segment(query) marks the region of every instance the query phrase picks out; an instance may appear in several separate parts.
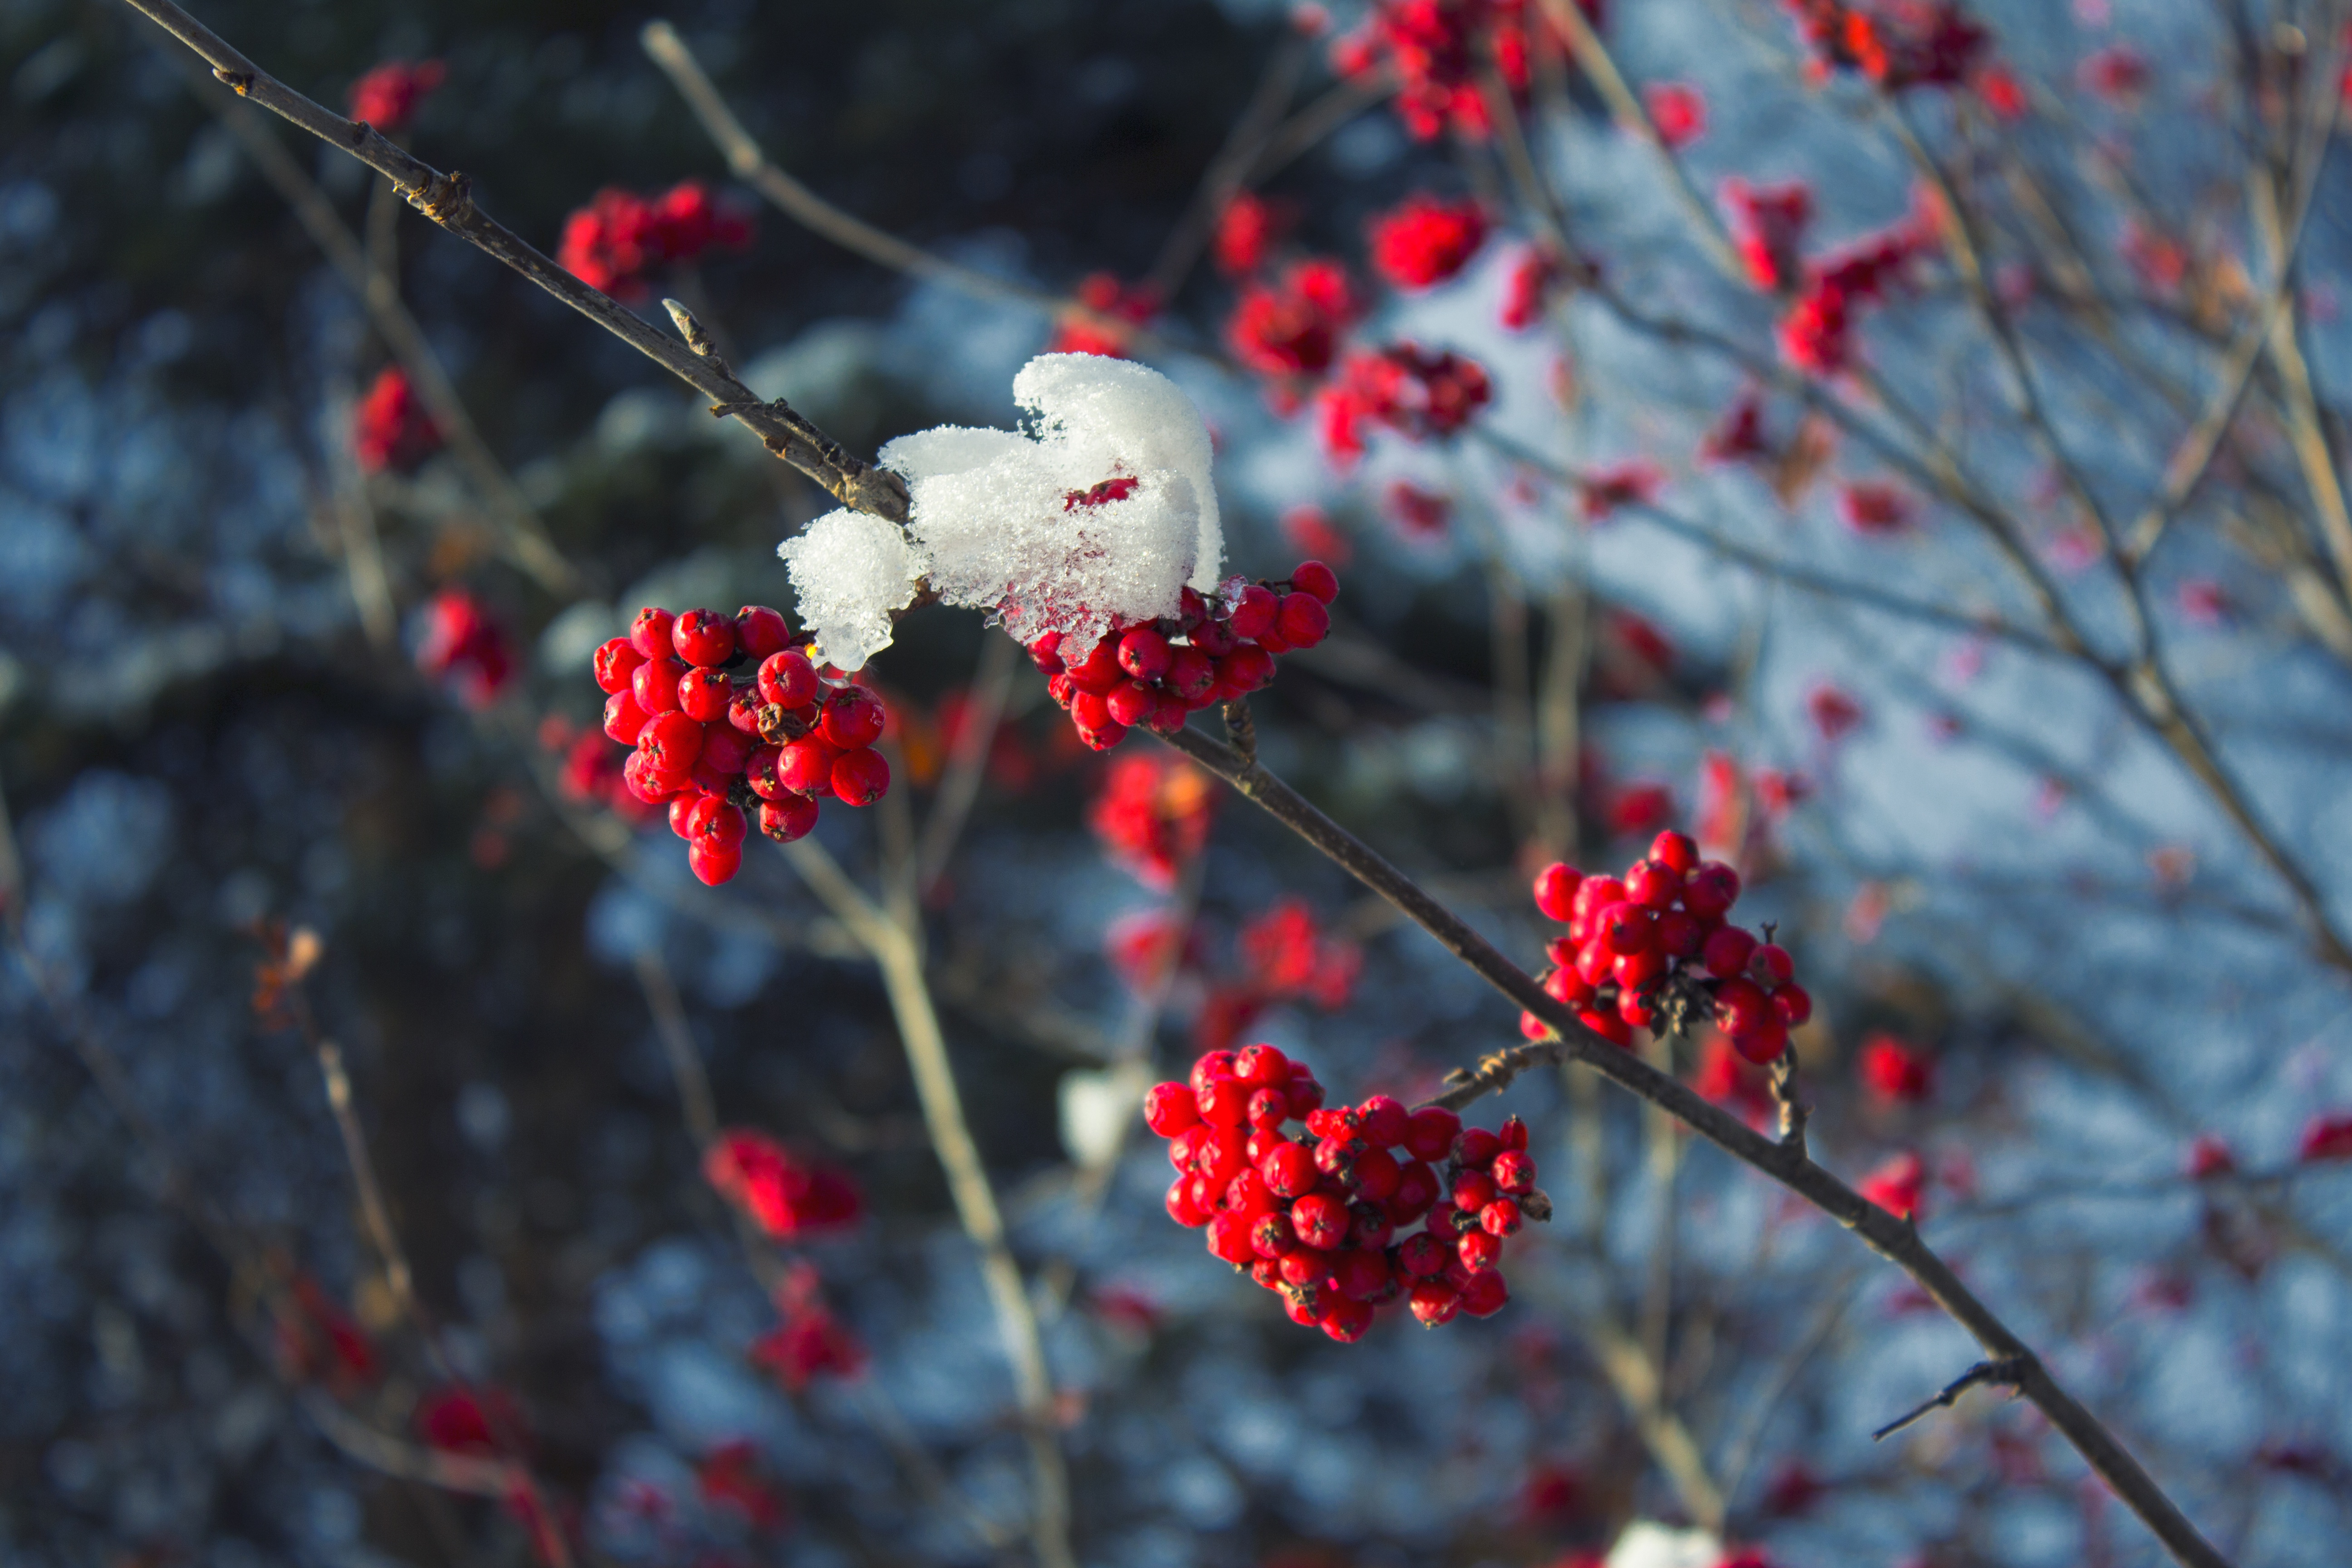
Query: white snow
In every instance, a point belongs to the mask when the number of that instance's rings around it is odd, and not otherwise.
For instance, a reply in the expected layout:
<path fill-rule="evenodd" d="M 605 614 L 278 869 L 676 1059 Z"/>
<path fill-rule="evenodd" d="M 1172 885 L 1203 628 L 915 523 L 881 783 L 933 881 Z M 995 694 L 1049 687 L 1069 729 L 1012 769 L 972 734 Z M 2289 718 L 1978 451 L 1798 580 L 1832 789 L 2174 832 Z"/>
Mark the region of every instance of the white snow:
<path fill-rule="evenodd" d="M 813 635 L 826 659 L 842 669 L 856 669 L 892 640 L 892 613 L 910 604 L 924 572 L 924 559 L 896 525 L 878 516 L 839 509 L 815 519 L 802 534 L 779 545 L 778 554 L 786 562 L 803 626 Z"/>
<path fill-rule="evenodd" d="M 1635 1521 L 1625 1527 L 1606 1558 L 1605 1568 L 1717 1568 L 1725 1554 L 1721 1543 L 1704 1529 L 1675 1531 L 1652 1521 Z"/>

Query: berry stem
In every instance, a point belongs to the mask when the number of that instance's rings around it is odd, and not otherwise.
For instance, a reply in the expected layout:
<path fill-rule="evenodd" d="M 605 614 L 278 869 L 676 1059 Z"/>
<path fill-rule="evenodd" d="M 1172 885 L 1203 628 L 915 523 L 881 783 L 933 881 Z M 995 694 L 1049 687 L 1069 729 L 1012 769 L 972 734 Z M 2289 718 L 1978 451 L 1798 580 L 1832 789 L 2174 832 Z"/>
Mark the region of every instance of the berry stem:
<path fill-rule="evenodd" d="M 2181 1563 L 2196 1568 L 2227 1568 L 2225 1561 L 2109 1430 L 2060 1386 L 2025 1342 L 1974 1295 L 1909 1224 L 1871 1203 L 1809 1157 L 1804 1148 L 1766 1137 L 1685 1086 L 1598 1036 L 1469 925 L 1256 762 L 1189 728 L 1164 739 L 1223 780 L 1409 917 L 1506 997 L 1551 1027 L 1559 1038 L 1513 1047 L 1490 1056 L 1430 1103 L 1457 1109 L 1500 1089 L 1538 1062 L 1580 1061 L 1639 1098 L 1661 1107 L 1743 1163 L 1769 1176 L 1860 1237 L 1866 1246 L 1905 1270 L 1937 1305 L 2014 1375 L 2003 1377 L 2042 1412 Z"/>
<path fill-rule="evenodd" d="M 1780 1146 L 1793 1152 L 1800 1159 L 1809 1159 L 1806 1132 L 1810 1110 L 1798 1090 L 1796 1052 L 1792 1047 L 1775 1058 L 1770 1067 L 1770 1093 L 1779 1109 Z"/>

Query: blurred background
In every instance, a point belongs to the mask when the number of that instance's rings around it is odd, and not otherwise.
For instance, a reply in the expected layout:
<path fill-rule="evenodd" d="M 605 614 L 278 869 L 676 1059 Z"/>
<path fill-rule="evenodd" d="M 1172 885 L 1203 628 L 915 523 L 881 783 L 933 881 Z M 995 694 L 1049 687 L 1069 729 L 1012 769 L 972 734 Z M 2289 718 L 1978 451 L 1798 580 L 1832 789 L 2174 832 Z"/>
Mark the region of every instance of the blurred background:
<path fill-rule="evenodd" d="M 1105 311 L 1152 335 L 1108 342 L 1178 378 L 1216 434 L 1230 571 L 1278 578 L 1308 555 L 1339 570 L 1334 632 L 1254 704 L 1265 760 L 1533 969 L 1547 936 L 1527 879 L 1550 858 L 1615 870 L 1673 825 L 1738 864 L 1818 1004 L 1796 1041 L 1819 1159 L 1916 1207 L 1928 1237 L 2240 1563 L 2336 1562 L 2352 1489 L 2352 1061 L 2347 1061 L 2352 530 L 2340 489 L 2345 175 L 2331 163 L 2342 17 L 2324 5 L 1985 5 L 1964 47 L 1900 5 L 1874 8 L 1958 53 L 1910 83 L 1821 51 L 1785 6 L 1733 0 L 1586 6 L 1641 106 L 1642 132 L 1538 5 L 1290 7 L 1266 0 L 671 5 L 207 2 L 201 18 L 284 82 L 338 110 L 383 61 L 440 62 L 397 134 L 549 255 L 599 192 L 705 184 L 730 232 L 619 280 L 689 302 L 761 395 L 785 396 L 855 454 L 938 423 L 1011 425 L 1013 373 Z M 588 658 L 641 606 L 793 605 L 774 547 L 833 502 L 588 321 L 387 198 L 361 164 L 237 102 L 144 17 L 97 0 L 13 0 L 0 23 L 0 751 L 11 949 L 0 995 L 0 1563 L 32 1564 L 976 1563 L 1035 1556 L 1039 1464 L 977 1248 L 958 1219 L 873 951 L 841 907 L 759 842 L 724 889 L 696 884 L 675 838 L 616 795 Z M 1559 1218 L 1515 1243 L 1507 1310 L 1430 1332 L 1395 1313 L 1352 1348 L 1297 1328 L 1164 1216 L 1162 1151 L 1132 1124 L 1141 1089 L 1214 1046 L 1270 1039 L 1345 1096 L 1416 1098 L 1518 1034 L 1510 1008 L 1328 864 L 1144 735 L 1090 754 L 1018 652 L 968 611 L 925 609 L 875 661 L 897 788 L 869 811 L 828 805 L 814 842 L 922 935 L 924 972 L 1044 1352 L 1076 1562 L 1128 1564 L 2140 1564 L 2162 1551 L 2028 1408 L 1984 1390 L 1884 1445 L 1868 1436 L 1967 1369 L 1974 1344 L 1836 1226 L 1580 1072 L 1534 1072 L 1471 1120 L 1527 1117 Z M 1316 255 L 1352 275 L 1347 342 L 1453 350 L 1485 367 L 1492 401 L 1459 435 L 1374 416 L 1364 453 L 1331 440 L 1324 363 L 1267 364 L 1244 308 Z M 911 279 L 762 205 L 639 42 L 669 20 L 765 153 L 827 201 L 998 286 Z M 1801 300 L 1708 257 L 1761 231 L 1730 180 L 1808 187 L 1807 279 L 1895 235 L 1900 281 L 1855 283 L 1843 365 L 1790 348 Z M 857 1220 L 772 1239 L 742 1231 L 700 1169 L 699 1092 L 721 1126 L 759 1130 L 859 1194 Z M 1367 236 L 1416 194 L 1484 210 L 1465 254 L 1417 273 Z M 328 1095 L 331 1040 L 418 1307 L 385 1267 Z M 1705 1038 L 1643 1048 L 1761 1125 L 1765 1077 Z M 2028 419 L 1953 238 L 1955 197 L 2039 380 Z M 420 353 L 446 370 L 471 435 L 404 410 Z M 1473 64 L 1412 52 L 1424 11 Z M 2151 679 L 2192 716 L 2192 740 L 2152 718 Z M 1415 99 L 1450 69 L 1481 110 Z M 1893 115 L 1947 177 L 1941 208 Z"/>

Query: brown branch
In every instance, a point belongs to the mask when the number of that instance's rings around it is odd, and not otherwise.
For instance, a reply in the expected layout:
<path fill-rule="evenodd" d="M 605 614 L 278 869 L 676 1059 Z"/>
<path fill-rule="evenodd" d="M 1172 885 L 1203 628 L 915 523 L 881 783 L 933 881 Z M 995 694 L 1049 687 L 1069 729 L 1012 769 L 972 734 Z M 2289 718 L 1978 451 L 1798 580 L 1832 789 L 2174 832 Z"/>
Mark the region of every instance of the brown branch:
<path fill-rule="evenodd" d="M 1584 1064 L 1649 1103 L 1660 1106 L 1738 1160 L 1772 1178 L 1853 1232 L 1871 1249 L 1900 1268 L 1996 1361 L 2015 1366 L 2015 1384 L 2179 1560 L 2196 1568 L 2226 1568 L 2223 1559 L 2107 1428 L 2061 1387 L 2021 1339 L 1971 1293 L 1946 1262 L 1922 1241 L 1914 1225 L 1869 1202 L 1797 1148 L 1760 1133 L 1685 1086 L 1595 1034 L 1479 933 L 1261 765 L 1195 731 L 1184 730 L 1166 741 L 1235 788 L 1411 919 L 1511 1003 L 1543 1021 L 1558 1037 L 1498 1051 L 1431 1102 L 1456 1109 L 1502 1087 L 1531 1066 L 1568 1059 Z"/>
<path fill-rule="evenodd" d="M 236 92 L 383 174 L 416 209 L 446 230 L 488 254 L 618 337 L 708 397 L 760 437 L 768 449 L 814 479 L 846 506 L 903 523 L 907 516 L 907 490 L 898 477 L 850 456 L 782 401 L 761 402 L 751 389 L 551 260 L 476 205 L 466 174 L 443 173 L 415 157 L 364 122 L 347 120 L 280 83 L 170 0 L 122 0 L 186 45 L 211 66 L 215 76 Z"/>

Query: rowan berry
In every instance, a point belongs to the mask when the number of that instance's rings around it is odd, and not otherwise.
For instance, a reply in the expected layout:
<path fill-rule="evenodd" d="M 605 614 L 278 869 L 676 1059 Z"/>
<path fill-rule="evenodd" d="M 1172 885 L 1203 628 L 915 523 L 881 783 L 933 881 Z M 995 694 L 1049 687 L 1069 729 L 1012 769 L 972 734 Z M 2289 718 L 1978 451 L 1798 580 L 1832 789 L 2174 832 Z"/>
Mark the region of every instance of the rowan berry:
<path fill-rule="evenodd" d="M 1640 903 L 1622 901 L 1606 907 L 1598 916 L 1600 928 L 1612 952 L 1622 955 L 1645 954 L 1654 950 L 1657 941 L 1657 921 L 1654 911 Z"/>
<path fill-rule="evenodd" d="M 1788 1038 L 1788 1026 L 1777 1014 L 1769 1012 L 1752 1030 L 1727 1030 L 1734 1048 L 1747 1060 L 1759 1064 L 1769 1063 L 1780 1057 L 1786 1048 Z"/>
<path fill-rule="evenodd" d="M 1278 1273 L 1284 1283 L 1296 1287 L 1313 1287 L 1321 1285 L 1329 1279 L 1328 1255 L 1317 1248 L 1297 1245 L 1294 1229 L 1292 1248 L 1282 1256 L 1278 1262 Z"/>
<path fill-rule="evenodd" d="M 1765 984 L 1773 986 L 1788 984 L 1793 978 L 1793 961 L 1786 949 L 1776 943 L 1766 943 L 1756 948 L 1750 962 Z"/>
<path fill-rule="evenodd" d="M 1336 1198 L 1318 1191 L 1310 1193 L 1294 1201 L 1291 1211 L 1292 1223 L 1300 1239 L 1308 1246 L 1328 1250 L 1338 1247 L 1344 1239 L 1353 1220 L 1346 1205 Z"/>
<path fill-rule="evenodd" d="M 1524 1121 L 1515 1114 L 1507 1118 L 1497 1134 L 1502 1152 L 1526 1152 L 1530 1142 L 1528 1128 Z"/>
<path fill-rule="evenodd" d="M 1401 1226 L 1412 1223 L 1425 1215 L 1443 1190 L 1436 1173 L 1430 1164 L 1415 1162 L 1402 1168 L 1395 1189 L 1387 1201 L 1391 1218 Z"/>
<path fill-rule="evenodd" d="M 817 735 L 808 735 L 782 746 L 776 766 L 776 777 L 784 789 L 797 794 L 821 796 L 832 795 L 833 770 L 839 752 Z"/>
<path fill-rule="evenodd" d="M 688 668 L 676 659 L 665 656 L 647 659 L 632 672 L 630 690 L 640 707 L 649 714 L 676 710 L 680 705 L 679 683 Z"/>
<path fill-rule="evenodd" d="M 1402 1171 L 1394 1158 L 1385 1148 L 1375 1146 L 1356 1156 L 1349 1173 L 1355 1190 L 1365 1198 L 1376 1202 L 1384 1201 L 1395 1193 Z"/>
<path fill-rule="evenodd" d="M 1415 1161 L 1434 1163 L 1447 1157 L 1462 1128 L 1461 1119 L 1457 1113 L 1443 1106 L 1427 1106 L 1411 1112 L 1400 1141 Z"/>
<path fill-rule="evenodd" d="M 1197 1228 L 1208 1225 L 1213 1217 L 1213 1213 L 1195 1204 L 1191 1195 L 1192 1177 L 1181 1174 L 1167 1191 L 1165 1207 L 1171 1218 L 1186 1228 Z"/>
<path fill-rule="evenodd" d="M 630 675 L 646 660 L 625 637 L 614 637 L 600 646 L 593 656 L 593 668 L 595 683 L 605 693 L 616 693 L 628 689 Z"/>
<path fill-rule="evenodd" d="M 633 621 L 628 639 L 635 650 L 646 660 L 667 658 L 674 652 L 672 638 L 674 617 L 666 610 L 652 606 L 641 608 Z"/>
<path fill-rule="evenodd" d="M 1258 1162 L 1258 1167 L 1270 1190 L 1284 1198 L 1301 1198 L 1313 1188 L 1317 1173 L 1312 1154 L 1303 1144 L 1286 1141 Z"/>
<path fill-rule="evenodd" d="M 854 687 L 839 691 L 826 706 L 821 728 L 827 741 L 845 752 L 871 746 L 880 738 L 887 721 L 883 706 L 862 689 Z"/>
<path fill-rule="evenodd" d="M 1247 1122 L 1254 1129 L 1276 1129 L 1288 1116 L 1287 1100 L 1281 1090 L 1270 1088 L 1258 1088 L 1249 1091 L 1247 1109 Z"/>
<path fill-rule="evenodd" d="M 757 688 L 761 698 L 769 703 L 787 709 L 796 709 L 812 702 L 819 694 L 821 684 L 812 661 L 796 649 L 786 648 L 764 658 L 757 671 Z"/>
<path fill-rule="evenodd" d="M 609 739 L 625 745 L 634 745 L 648 721 L 648 716 L 628 690 L 618 690 L 609 697 L 604 707 L 604 731 Z"/>
<path fill-rule="evenodd" d="M 1324 1088 L 1302 1064 L 1294 1064 L 1290 1081 L 1286 1093 L 1292 1119 L 1302 1121 L 1323 1104 Z"/>
<path fill-rule="evenodd" d="M 1261 1259 L 1278 1259 L 1286 1254 L 1297 1249 L 1298 1242 L 1287 1215 L 1269 1209 L 1258 1214 L 1252 1225 L 1250 1233 L 1253 1248 Z"/>
<path fill-rule="evenodd" d="M 1503 1249 L 1501 1237 L 1481 1227 L 1463 1231 L 1456 1243 L 1456 1254 L 1465 1268 L 1474 1270 L 1492 1268 L 1499 1260 Z"/>
<path fill-rule="evenodd" d="M 1687 835 L 1670 829 L 1662 832 L 1653 840 L 1649 858 L 1686 878 L 1700 864 L 1696 844 Z"/>
<path fill-rule="evenodd" d="M 1251 1234 L 1253 1216 L 1234 1212 L 1219 1212 L 1209 1222 L 1207 1241 L 1208 1250 L 1214 1256 L 1238 1268 L 1244 1268 L 1255 1258 Z"/>
<path fill-rule="evenodd" d="M 1477 1128 L 1465 1128 L 1454 1141 L 1452 1152 L 1453 1161 L 1468 1169 L 1482 1170 L 1489 1166 L 1503 1148 L 1499 1135 L 1493 1131 Z"/>
<path fill-rule="evenodd" d="M 1291 1080 L 1293 1065 L 1282 1052 L 1273 1046 L 1261 1043 L 1244 1047 L 1235 1057 L 1232 1069 L 1234 1076 L 1242 1082 L 1255 1087 L 1285 1086 Z"/>
<path fill-rule="evenodd" d="M 1237 1052 L 1230 1049 L 1207 1053 L 1196 1061 L 1188 1080 L 1191 1087 L 1196 1094 L 1213 1078 L 1236 1076 Z"/>
<path fill-rule="evenodd" d="M 1499 1193 L 1513 1196 L 1523 1196 L 1534 1188 L 1536 1173 L 1535 1163 L 1524 1150 L 1507 1150 L 1497 1154 L 1488 1171 Z"/>
<path fill-rule="evenodd" d="M 1219 1204 L 1220 1208 L 1255 1215 L 1272 1212 L 1276 1206 L 1276 1200 L 1258 1172 L 1245 1166 L 1228 1184 Z"/>
<path fill-rule="evenodd" d="M 1583 879 L 1579 871 L 1561 863 L 1554 863 L 1538 873 L 1534 883 L 1534 898 L 1539 911 L 1548 919 L 1566 924 L 1574 915 L 1573 902 Z"/>
<path fill-rule="evenodd" d="M 707 886 L 719 886 L 732 879 L 740 868 L 741 855 L 740 845 L 723 845 L 706 837 L 698 837 L 689 842 L 688 855 L 689 870 Z"/>
<path fill-rule="evenodd" d="M 647 768 L 666 773 L 685 773 L 691 769 L 700 753 L 704 736 L 702 727 L 685 714 L 674 710 L 655 713 L 641 730 L 637 741 L 637 749 L 647 757 Z"/>
<path fill-rule="evenodd" d="M 666 814 L 667 822 L 674 835 L 682 839 L 692 839 L 695 832 L 693 824 L 696 808 L 710 797 L 687 794 L 669 801 Z"/>
<path fill-rule="evenodd" d="M 1715 1022 L 1726 1034 L 1734 1037 L 1760 1034 L 1768 1020 L 1779 1021 L 1762 988 L 1742 976 L 1725 980 L 1717 989 L 1715 1000 Z"/>
<path fill-rule="evenodd" d="M 1356 1301 L 1369 1301 L 1380 1294 L 1391 1279 L 1386 1260 L 1380 1253 L 1360 1248 L 1348 1248 L 1332 1260 L 1332 1283 L 1342 1296 Z"/>
<path fill-rule="evenodd" d="M 1685 879 L 1682 874 L 1658 861 L 1645 860 L 1630 868 L 1624 879 L 1630 900 L 1655 910 L 1664 910 L 1672 907 L 1682 892 Z"/>
<path fill-rule="evenodd" d="M 1811 1017 L 1813 1005 L 1810 992 L 1792 981 L 1777 987 L 1771 994 L 1772 1005 L 1780 1020 L 1787 1027 L 1793 1028 L 1804 1025 Z"/>
<path fill-rule="evenodd" d="M 1740 890 L 1740 880 L 1736 871 L 1719 861 L 1704 861 L 1688 875 L 1683 896 L 1684 907 L 1701 921 L 1719 920 L 1737 900 Z"/>
<path fill-rule="evenodd" d="M 1198 1124 L 1200 1120 L 1195 1093 L 1185 1085 L 1171 1082 L 1155 1085 L 1145 1097 L 1145 1117 L 1147 1124 L 1155 1134 L 1164 1138 L 1172 1138 Z"/>
<path fill-rule="evenodd" d="M 698 722 L 708 723 L 724 721 L 734 694 L 734 685 L 725 673 L 716 668 L 698 667 L 689 669 L 680 679 L 678 689 L 678 707 L 686 715 Z"/>
<path fill-rule="evenodd" d="M 1246 1124 L 1249 1099 L 1254 1090 L 1235 1076 L 1222 1076 L 1212 1079 L 1196 1094 L 1201 1119 L 1209 1123 L 1239 1128 Z"/>
<path fill-rule="evenodd" d="M 1338 1342 L 1345 1344 L 1359 1342 L 1369 1331 L 1374 1316 L 1373 1307 L 1368 1302 L 1336 1296 L 1324 1310 L 1318 1321 L 1326 1335 Z"/>
<path fill-rule="evenodd" d="M 1425 1326 L 1434 1328 L 1450 1321 L 1458 1314 L 1462 1305 L 1462 1294 L 1453 1284 L 1441 1279 L 1423 1279 L 1413 1286 L 1409 1296 L 1410 1309 L 1415 1318 Z"/>
<path fill-rule="evenodd" d="M 1461 1286 L 1461 1309 L 1474 1317 L 1482 1318 L 1492 1316 L 1507 1304 L 1509 1298 L 1507 1285 L 1500 1273 L 1490 1268 L 1476 1271 Z"/>
<path fill-rule="evenodd" d="M 1202 1142 L 1197 1158 L 1199 1171 L 1215 1188 L 1226 1187 L 1246 1166 L 1245 1137 L 1238 1128 L 1208 1127 L 1209 1136 Z"/>
<path fill-rule="evenodd" d="M 1675 909 L 1662 912 L 1658 918 L 1659 949 L 1669 957 L 1680 960 L 1693 959 L 1701 952 L 1707 933 L 1706 928 L 1697 919 L 1683 910 Z"/>
<path fill-rule="evenodd" d="M 1377 1252 L 1387 1247 L 1394 1235 L 1397 1225 L 1381 1204 L 1370 1202 L 1360 1202 L 1350 1205 L 1352 1219 L 1349 1235 L 1350 1246 Z"/>
<path fill-rule="evenodd" d="M 1392 1148 L 1403 1142 L 1410 1121 L 1410 1114 L 1402 1104 L 1389 1095 L 1375 1095 L 1367 1099 L 1359 1109 L 1360 1131 L 1375 1148 Z"/>
<path fill-rule="evenodd" d="M 791 636 L 787 623 L 778 611 L 768 606 L 747 605 L 740 609 L 734 620 L 737 646 L 740 652 L 754 662 L 760 662 L 790 646 Z"/>
<path fill-rule="evenodd" d="M 738 645 L 735 621 L 712 610 L 698 608 L 688 611 L 676 619 L 671 629 L 671 642 L 677 657 L 690 666 L 715 668 L 725 664 L 736 655 Z"/>
<path fill-rule="evenodd" d="M 1214 662 L 1219 685 L 1238 693 L 1245 693 L 1261 688 L 1271 680 L 1275 668 L 1273 656 L 1257 644 L 1244 644 Z"/>
<path fill-rule="evenodd" d="M 1480 1210 L 1479 1220 L 1482 1228 L 1486 1234 L 1498 1238 L 1507 1237 L 1517 1233 L 1522 1225 L 1522 1214 L 1519 1205 L 1509 1197 L 1498 1196 Z"/>
<path fill-rule="evenodd" d="M 762 801 L 759 812 L 759 827 L 762 835 L 778 843 L 790 843 L 806 836 L 816 826 L 820 809 L 814 800 L 801 795 L 786 794 L 778 799 Z"/>
<path fill-rule="evenodd" d="M 1457 1208 L 1466 1213 L 1475 1214 L 1495 1199 L 1496 1192 L 1493 1178 L 1485 1170 L 1466 1169 L 1455 1175 L 1447 1195 Z"/>
<path fill-rule="evenodd" d="M 1284 643 L 1294 648 L 1312 647 L 1324 640 L 1329 631 L 1329 614 L 1323 601 L 1311 594 L 1295 592 L 1282 597 L 1279 603 L 1275 630 Z"/>
<path fill-rule="evenodd" d="M 1758 946 L 1755 937 L 1742 928 L 1725 925 L 1707 935 L 1701 951 L 1701 961 L 1708 974 L 1727 981 L 1744 972 Z"/>

